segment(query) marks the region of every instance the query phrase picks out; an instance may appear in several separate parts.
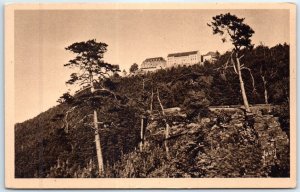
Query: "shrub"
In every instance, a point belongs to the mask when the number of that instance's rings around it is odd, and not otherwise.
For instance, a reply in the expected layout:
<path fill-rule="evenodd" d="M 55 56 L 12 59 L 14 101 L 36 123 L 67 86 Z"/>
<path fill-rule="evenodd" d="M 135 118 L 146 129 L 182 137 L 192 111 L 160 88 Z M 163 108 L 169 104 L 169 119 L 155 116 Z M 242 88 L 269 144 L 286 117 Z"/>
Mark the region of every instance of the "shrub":
<path fill-rule="evenodd" d="M 189 119 L 198 119 L 201 117 L 205 117 L 207 116 L 209 111 L 208 108 L 208 107 L 210 103 L 205 94 L 203 91 L 199 91 L 195 92 L 196 91 L 190 91 L 184 101 L 183 105 Z"/>

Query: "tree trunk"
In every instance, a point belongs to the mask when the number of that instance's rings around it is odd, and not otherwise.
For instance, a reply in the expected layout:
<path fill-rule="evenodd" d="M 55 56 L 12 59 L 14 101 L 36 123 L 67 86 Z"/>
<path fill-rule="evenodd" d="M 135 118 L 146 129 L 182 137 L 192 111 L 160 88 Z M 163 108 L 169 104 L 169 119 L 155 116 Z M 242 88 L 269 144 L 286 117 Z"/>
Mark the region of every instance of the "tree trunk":
<path fill-rule="evenodd" d="M 141 130 L 140 135 L 141 133 L 140 138 L 141 138 L 140 145 L 140 151 L 143 151 L 144 137 L 144 119 L 142 116 L 141 121 Z"/>
<path fill-rule="evenodd" d="M 261 76 L 263 81 L 264 89 L 264 96 L 265 104 L 268 104 L 268 95 L 267 86 L 266 88 L 267 81 L 266 81 L 264 76 L 262 74 Z"/>
<path fill-rule="evenodd" d="M 168 158 L 169 156 L 169 152 L 168 139 L 169 137 L 170 127 L 169 125 L 166 120 L 165 138 L 165 139 L 164 143 L 167 156 Z"/>
<path fill-rule="evenodd" d="M 100 139 L 98 127 L 98 121 L 97 112 L 98 111 L 94 110 L 94 122 L 95 136 L 96 152 L 97 156 L 98 166 L 99 175 L 102 175 L 104 172 L 103 155 L 102 152 Z M 92 82 L 91 84 L 91 92 L 92 94 L 96 91 L 95 90 Z"/>
<path fill-rule="evenodd" d="M 165 115 L 164 108 L 161 101 L 159 96 L 159 92 L 157 88 L 157 97 L 160 107 L 161 107 L 163 116 L 166 124 L 165 135 L 165 140 L 164 142 L 167 155 L 168 157 L 169 155 L 169 149 L 167 139 L 169 138 L 170 128 L 169 124 L 168 123 Z"/>
<path fill-rule="evenodd" d="M 248 101 L 245 89 L 243 80 L 241 71 L 241 67 L 240 62 L 238 57 L 236 58 L 237 62 L 237 70 L 239 78 L 240 84 L 242 95 L 243 101 L 245 108 L 246 112 L 250 112 L 249 113 L 251 112 Z"/>
<path fill-rule="evenodd" d="M 150 108 L 150 113 L 152 113 L 153 109 L 153 96 L 154 98 L 153 87 L 152 90 L 151 95 Z"/>
<path fill-rule="evenodd" d="M 166 127 L 165 138 L 168 139 L 169 137 L 170 131 L 170 127 L 168 123 L 166 121 Z"/>
<path fill-rule="evenodd" d="M 94 118 L 95 134 L 95 138 L 96 148 L 98 164 L 99 175 L 101 175 L 104 171 L 103 157 L 102 152 L 101 146 L 99 133 L 98 128 L 97 113 L 95 109 L 94 111 Z"/>

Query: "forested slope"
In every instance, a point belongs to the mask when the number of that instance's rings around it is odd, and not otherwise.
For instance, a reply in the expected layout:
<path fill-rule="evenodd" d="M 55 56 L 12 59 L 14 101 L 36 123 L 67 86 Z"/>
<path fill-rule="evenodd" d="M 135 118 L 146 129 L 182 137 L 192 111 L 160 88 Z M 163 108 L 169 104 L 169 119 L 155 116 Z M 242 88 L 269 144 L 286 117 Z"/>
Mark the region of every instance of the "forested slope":
<path fill-rule="evenodd" d="M 215 138 L 219 134 L 228 132 L 229 137 L 242 134 L 232 129 L 235 125 L 227 130 L 219 126 L 212 132 L 207 130 L 218 123 L 213 121 L 214 115 L 208 110 L 208 106 L 233 105 L 241 105 L 242 101 L 238 78 L 232 71 L 224 71 L 220 68 L 227 60 L 229 53 L 222 54 L 215 64 L 207 63 L 203 65 L 183 66 L 161 70 L 143 75 L 121 77 L 116 74 L 104 82 L 105 86 L 117 95 L 117 99 L 113 99 L 104 97 L 100 99 L 97 110 L 100 123 L 100 135 L 106 171 L 104 177 L 183 177 L 187 176 L 203 177 L 252 176 L 288 176 L 287 160 L 281 160 L 279 166 L 282 171 L 270 174 L 271 167 L 266 171 L 261 171 L 259 175 L 254 175 L 253 172 L 238 168 L 238 162 L 233 162 L 227 174 L 219 172 L 222 167 L 212 166 L 203 159 L 208 158 L 213 159 L 213 150 L 203 153 L 212 145 L 208 142 L 214 141 L 214 146 L 222 146 L 218 150 L 223 150 L 225 145 L 230 152 L 236 151 L 240 146 L 238 142 Z M 90 124 L 92 120 L 92 107 L 81 101 L 82 97 L 87 97 L 91 94 L 87 91 L 79 95 L 74 96 L 78 106 L 64 102 L 54 107 L 32 119 L 15 125 L 15 177 L 98 177 L 94 139 L 94 130 Z M 280 128 L 289 136 L 289 46 L 285 44 L 270 48 L 259 46 L 245 54 L 243 61 L 250 70 L 243 73 L 246 90 L 250 104 L 261 104 L 266 103 L 283 106 L 271 112 L 281 124 Z M 157 94 L 165 108 L 180 107 L 187 118 L 171 119 L 169 121 L 180 125 L 172 126 L 172 131 L 178 132 L 187 130 L 192 131 L 191 135 L 184 135 L 176 142 L 171 145 L 174 150 L 190 150 L 185 154 L 192 155 L 184 158 L 170 150 L 170 156 L 166 156 L 162 143 L 154 144 L 150 142 L 143 152 L 139 152 L 138 147 L 140 140 L 140 123 L 142 115 L 147 115 L 153 101 L 153 112 L 158 114 L 162 112 L 158 101 Z M 252 156 L 251 164 L 261 160 L 262 148 L 255 146 L 260 144 L 254 143 L 249 145 L 250 149 L 239 152 L 242 158 L 244 154 L 256 154 L 260 157 Z M 146 133 L 148 138 L 159 137 L 161 119 L 149 121 L 149 132 L 153 126 L 156 131 Z M 139 161 L 147 161 L 149 166 L 146 171 L 129 172 L 141 168 L 139 163 L 129 163 Z M 164 164 L 169 162 L 168 158 L 179 162 L 171 164 L 172 166 L 164 166 L 156 159 L 165 158 Z M 283 136 L 281 152 L 285 149 L 287 136 Z M 185 171 L 178 172 L 173 166 L 187 167 Z M 275 136 L 281 138 L 282 134 L 277 125 Z M 209 122 L 202 122 L 203 117 L 210 118 Z M 225 162 L 229 163 L 233 159 L 228 158 Z M 215 161 L 216 165 L 221 166 L 221 162 Z M 131 170 L 126 172 L 123 175 L 122 170 Z M 203 165 L 209 167 L 202 170 Z M 66 132 L 66 122 L 69 126 Z M 140 157 L 150 157 L 144 160 Z M 233 142 L 233 146 L 226 145 Z M 183 158 L 187 161 L 180 162 Z M 210 156 L 205 158 L 203 154 Z M 256 169 L 264 169 L 262 166 Z M 147 155 L 141 153 L 152 153 Z M 263 132 L 259 128 L 258 132 Z M 155 167 L 150 167 L 158 163 Z M 201 152 L 202 156 L 197 153 Z M 226 122 L 230 125 L 230 121 Z"/>

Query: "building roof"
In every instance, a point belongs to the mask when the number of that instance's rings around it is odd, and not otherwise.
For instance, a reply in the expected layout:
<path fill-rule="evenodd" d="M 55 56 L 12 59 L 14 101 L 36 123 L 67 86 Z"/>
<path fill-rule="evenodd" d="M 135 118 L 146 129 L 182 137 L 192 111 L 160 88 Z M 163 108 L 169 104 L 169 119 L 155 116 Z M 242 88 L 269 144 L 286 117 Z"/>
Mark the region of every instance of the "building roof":
<path fill-rule="evenodd" d="M 186 52 L 176 53 L 168 54 L 168 57 L 179 57 L 193 55 L 198 53 L 198 51 L 189 51 L 191 52 Z"/>
<path fill-rule="evenodd" d="M 209 55 L 213 57 L 216 57 L 217 56 L 216 52 L 213 52 L 211 51 L 206 54 L 202 56 L 209 56 Z"/>
<path fill-rule="evenodd" d="M 148 62 L 157 61 L 164 61 L 166 60 L 162 57 L 156 57 L 154 58 L 148 58 L 144 60 L 144 62 Z"/>

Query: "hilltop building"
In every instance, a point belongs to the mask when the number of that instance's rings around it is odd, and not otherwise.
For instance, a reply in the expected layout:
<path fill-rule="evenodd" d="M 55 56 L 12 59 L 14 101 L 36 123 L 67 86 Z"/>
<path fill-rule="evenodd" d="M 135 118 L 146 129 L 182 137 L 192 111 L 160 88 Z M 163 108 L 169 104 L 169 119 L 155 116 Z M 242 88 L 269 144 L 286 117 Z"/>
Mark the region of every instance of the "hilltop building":
<path fill-rule="evenodd" d="M 176 53 L 168 54 L 167 59 L 167 66 L 169 67 L 181 65 L 193 65 L 201 62 L 201 55 L 199 51 L 189 51 L 191 52 L 186 52 Z"/>
<path fill-rule="evenodd" d="M 162 57 L 157 57 L 153 58 L 149 58 L 145 59 L 141 65 L 141 71 L 157 71 L 155 70 L 166 68 L 166 60 Z"/>
<path fill-rule="evenodd" d="M 184 52 L 168 54 L 167 59 L 167 61 L 162 57 L 149 58 L 145 59 L 141 65 L 140 69 L 135 73 L 137 74 L 144 73 L 149 71 L 151 72 L 155 71 L 159 69 L 163 69 L 172 67 L 176 67 L 180 65 L 182 66 L 184 65 L 188 66 L 196 64 L 202 64 L 202 66 L 205 61 L 212 63 L 216 61 L 218 57 L 218 53 L 217 52 L 213 52 L 211 51 L 204 55 L 201 55 L 199 51 L 192 51 L 188 52 Z"/>
<path fill-rule="evenodd" d="M 207 54 L 201 56 L 201 62 L 203 62 L 207 61 L 211 63 L 215 62 L 216 61 L 218 56 L 217 52 L 210 52 L 212 51 L 208 52 Z"/>

